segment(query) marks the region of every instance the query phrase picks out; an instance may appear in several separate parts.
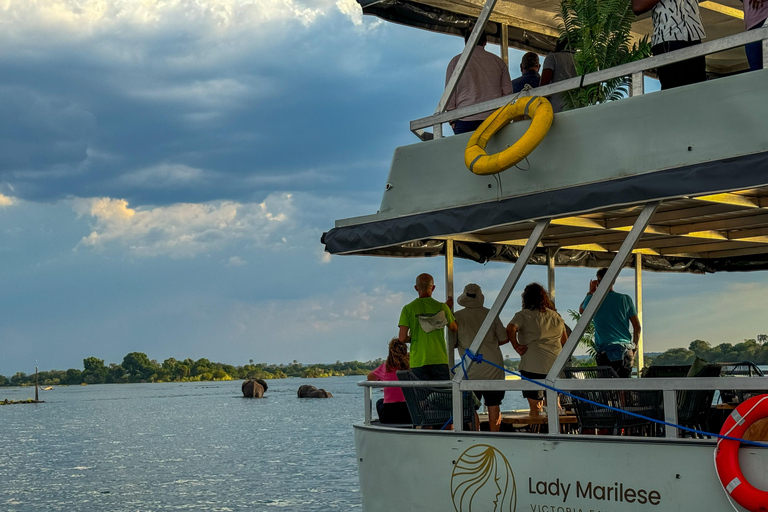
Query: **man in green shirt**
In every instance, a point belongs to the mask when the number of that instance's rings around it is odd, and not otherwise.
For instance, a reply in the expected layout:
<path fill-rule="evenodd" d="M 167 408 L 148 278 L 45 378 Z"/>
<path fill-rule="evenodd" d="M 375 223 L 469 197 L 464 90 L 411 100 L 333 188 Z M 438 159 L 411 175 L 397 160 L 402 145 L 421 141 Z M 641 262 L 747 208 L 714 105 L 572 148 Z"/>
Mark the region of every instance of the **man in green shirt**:
<path fill-rule="evenodd" d="M 418 276 L 414 287 L 418 294 L 418 298 L 403 307 L 399 321 L 399 340 L 411 344 L 410 357 L 411 370 L 419 380 L 450 380 L 447 351 L 443 328 L 447 326 L 451 331 L 457 331 L 457 324 L 449 306 L 432 298 L 432 294 L 435 288 L 433 276 L 425 273 Z"/>

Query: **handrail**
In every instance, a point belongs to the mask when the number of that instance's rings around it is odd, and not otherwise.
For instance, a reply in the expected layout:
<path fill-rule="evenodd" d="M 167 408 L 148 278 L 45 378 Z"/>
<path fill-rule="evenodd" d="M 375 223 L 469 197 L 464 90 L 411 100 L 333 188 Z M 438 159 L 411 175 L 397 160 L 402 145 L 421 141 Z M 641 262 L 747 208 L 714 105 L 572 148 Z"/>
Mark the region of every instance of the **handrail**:
<path fill-rule="evenodd" d="M 749 377 L 734 379 L 723 377 L 675 377 L 669 378 L 591 379 L 558 379 L 554 380 L 554 386 L 565 391 L 576 390 L 604 390 L 608 388 L 615 390 L 643 391 L 684 390 L 710 390 L 715 389 L 752 390 L 765 388 L 768 394 L 768 377 Z M 543 389 L 539 385 L 522 380 L 461 380 L 460 390 L 467 391 L 504 390 L 506 391 L 533 390 Z M 362 387 L 380 388 L 393 387 L 450 387 L 453 381 L 361 381 L 356 384 Z M 766 379 L 758 382 L 754 379 Z"/>
<path fill-rule="evenodd" d="M 546 96 L 579 88 L 613 79 L 640 73 L 647 70 L 705 55 L 716 53 L 759 41 L 768 42 L 768 26 L 711 41 L 697 45 L 591 73 L 544 86 L 454 110 L 417 119 L 410 122 L 410 129 L 414 133 L 418 130 L 502 107 L 509 103 L 511 98 L 526 96 Z"/>

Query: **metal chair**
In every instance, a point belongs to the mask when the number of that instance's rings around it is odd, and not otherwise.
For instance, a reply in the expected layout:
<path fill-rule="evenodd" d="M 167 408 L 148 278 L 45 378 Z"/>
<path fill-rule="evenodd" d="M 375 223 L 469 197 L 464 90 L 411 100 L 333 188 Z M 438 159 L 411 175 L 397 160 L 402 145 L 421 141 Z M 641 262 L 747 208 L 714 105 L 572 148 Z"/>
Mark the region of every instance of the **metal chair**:
<path fill-rule="evenodd" d="M 708 420 L 711 414 L 711 408 L 715 390 L 683 390 L 677 392 L 678 412 L 678 422 L 680 425 L 704 431 L 708 425 Z M 719 377 L 721 372 L 721 366 L 718 364 L 708 364 L 701 369 L 694 377 Z M 690 435 L 695 438 L 704 437 L 700 434 L 695 434 L 684 431 L 680 431 L 680 435 L 683 437 Z"/>
<path fill-rule="evenodd" d="M 579 432 L 583 433 L 584 429 L 592 429 L 596 434 L 601 430 L 609 430 L 614 435 L 627 434 L 633 432 L 641 432 L 646 435 L 656 435 L 652 422 L 592 404 L 581 400 L 576 400 L 576 411 L 579 422 Z M 652 391 L 648 392 L 610 390 L 601 390 L 571 391 L 574 396 L 657 419 L 664 416 L 661 407 L 661 392 Z M 610 366 L 597 366 L 595 367 L 568 367 L 563 370 L 566 378 L 584 379 L 597 378 L 619 378 L 616 373 Z"/>
<path fill-rule="evenodd" d="M 452 393 L 450 389 L 427 387 L 402 387 L 403 392 L 408 410 L 414 426 L 443 428 L 452 417 Z M 463 392 L 463 422 L 472 430 L 476 429 L 474 400 L 471 392 Z M 399 381 L 415 381 L 420 380 L 409 370 L 398 370 L 396 374 Z"/>
<path fill-rule="evenodd" d="M 743 361 L 734 363 L 718 363 L 721 367 L 720 377 L 764 377 L 763 371 L 753 363 L 749 361 Z M 741 403 L 756 395 L 763 394 L 768 386 L 765 380 L 761 380 L 755 390 L 719 390 L 720 398 L 723 403 Z"/>

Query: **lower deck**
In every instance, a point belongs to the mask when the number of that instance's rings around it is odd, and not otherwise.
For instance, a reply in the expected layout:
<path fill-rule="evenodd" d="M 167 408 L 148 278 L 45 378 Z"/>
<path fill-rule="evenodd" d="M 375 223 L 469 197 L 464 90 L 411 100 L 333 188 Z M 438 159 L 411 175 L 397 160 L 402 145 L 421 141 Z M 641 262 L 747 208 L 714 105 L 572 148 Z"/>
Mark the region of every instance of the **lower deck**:
<path fill-rule="evenodd" d="M 433 430 L 408 430 L 378 426 L 356 425 L 354 429 L 363 505 L 365 512 L 390 511 L 441 511 L 612 512 L 655 511 L 676 512 L 727 511 L 732 508 L 715 471 L 713 460 L 715 442 L 710 440 L 684 440 L 599 436 L 542 435 L 519 433 L 456 432 Z M 768 449 L 742 447 L 739 455 L 741 468 L 748 481 L 759 489 L 768 490 Z M 746 510 L 733 503 L 734 509 L 740 512 Z"/>

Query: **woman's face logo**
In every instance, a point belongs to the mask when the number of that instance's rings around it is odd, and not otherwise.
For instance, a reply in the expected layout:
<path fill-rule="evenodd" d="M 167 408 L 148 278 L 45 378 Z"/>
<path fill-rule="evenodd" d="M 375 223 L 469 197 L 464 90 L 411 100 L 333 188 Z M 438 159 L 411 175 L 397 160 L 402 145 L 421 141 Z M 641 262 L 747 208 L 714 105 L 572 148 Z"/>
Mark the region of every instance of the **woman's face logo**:
<path fill-rule="evenodd" d="M 516 507 L 516 487 L 513 473 L 507 459 L 496 449 L 488 445 L 474 445 L 466 450 L 459 458 L 454 466 L 451 478 L 451 488 L 453 504 L 456 512 L 472 512 L 474 506 L 474 511 L 514 512 Z"/>

